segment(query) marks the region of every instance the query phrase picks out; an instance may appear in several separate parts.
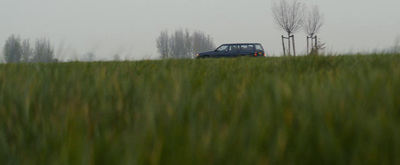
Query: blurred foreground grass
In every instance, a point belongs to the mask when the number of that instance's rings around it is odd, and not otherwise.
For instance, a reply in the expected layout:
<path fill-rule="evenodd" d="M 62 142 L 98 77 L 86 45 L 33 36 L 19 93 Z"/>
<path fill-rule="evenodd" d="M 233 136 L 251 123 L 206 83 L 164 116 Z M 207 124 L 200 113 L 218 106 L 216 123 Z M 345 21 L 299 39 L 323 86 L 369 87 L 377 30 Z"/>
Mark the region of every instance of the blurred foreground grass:
<path fill-rule="evenodd" d="M 358 56 L 275 58 L 256 59 L 252 58 L 190 60 L 170 60 L 127 62 L 60 63 L 54 64 L 0 64 L 0 160 L 1 164 L 400 164 L 400 55 L 373 55 L 371 56 Z"/>

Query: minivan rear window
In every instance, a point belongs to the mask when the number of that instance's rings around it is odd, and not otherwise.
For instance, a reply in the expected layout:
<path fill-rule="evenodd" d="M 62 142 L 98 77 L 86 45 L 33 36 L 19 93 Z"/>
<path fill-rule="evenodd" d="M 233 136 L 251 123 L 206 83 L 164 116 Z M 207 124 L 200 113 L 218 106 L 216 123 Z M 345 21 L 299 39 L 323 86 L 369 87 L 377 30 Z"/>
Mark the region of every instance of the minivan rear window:
<path fill-rule="evenodd" d="M 261 45 L 256 45 L 256 51 L 264 51 Z"/>

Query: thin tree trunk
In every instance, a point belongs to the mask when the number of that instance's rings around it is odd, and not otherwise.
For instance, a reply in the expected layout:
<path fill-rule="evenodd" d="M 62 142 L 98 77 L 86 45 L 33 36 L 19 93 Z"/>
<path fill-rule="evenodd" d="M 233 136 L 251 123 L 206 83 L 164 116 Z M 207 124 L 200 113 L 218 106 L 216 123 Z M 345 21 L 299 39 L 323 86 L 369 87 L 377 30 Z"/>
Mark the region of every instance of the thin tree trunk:
<path fill-rule="evenodd" d="M 307 55 L 309 55 L 309 36 L 305 37 L 307 38 Z"/>
<path fill-rule="evenodd" d="M 291 46 L 290 45 L 290 33 L 288 33 L 288 56 L 291 56 L 290 51 Z"/>
<path fill-rule="evenodd" d="M 295 48 L 295 44 L 294 35 L 290 36 L 292 37 L 293 47 L 293 51 L 295 57 L 296 55 Z"/>
<path fill-rule="evenodd" d="M 283 52 L 284 56 L 286 56 L 285 47 L 284 40 L 285 38 L 282 34 L 281 38 L 282 36 L 282 40 Z"/>
<path fill-rule="evenodd" d="M 314 48 L 314 39 L 315 39 L 313 35 L 311 35 L 311 50 L 315 49 Z"/>

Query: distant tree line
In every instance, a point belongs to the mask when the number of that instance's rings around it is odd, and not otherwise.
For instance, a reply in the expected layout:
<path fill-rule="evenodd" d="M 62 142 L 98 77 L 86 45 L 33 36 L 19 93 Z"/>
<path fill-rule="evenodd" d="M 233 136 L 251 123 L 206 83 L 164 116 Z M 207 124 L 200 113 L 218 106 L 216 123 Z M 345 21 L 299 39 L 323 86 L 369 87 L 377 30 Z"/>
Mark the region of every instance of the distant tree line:
<path fill-rule="evenodd" d="M 196 31 L 190 34 L 189 30 L 179 29 L 172 33 L 170 35 L 167 30 L 161 32 L 159 36 L 156 41 L 157 49 L 160 54 L 162 59 L 173 58 L 193 58 L 196 54 L 200 52 L 214 49 L 215 47 L 213 40 L 210 36 L 201 31 Z"/>
<path fill-rule="evenodd" d="M 36 40 L 33 46 L 34 47 L 31 47 L 30 40 L 28 39 L 21 40 L 19 36 L 13 35 L 11 35 L 6 41 L 5 46 L 4 44 L 3 51 L 4 57 L 7 63 L 31 62 L 43 62 L 41 63 L 57 62 L 57 59 L 54 58 L 54 50 L 50 43 L 49 39 L 44 38 Z"/>

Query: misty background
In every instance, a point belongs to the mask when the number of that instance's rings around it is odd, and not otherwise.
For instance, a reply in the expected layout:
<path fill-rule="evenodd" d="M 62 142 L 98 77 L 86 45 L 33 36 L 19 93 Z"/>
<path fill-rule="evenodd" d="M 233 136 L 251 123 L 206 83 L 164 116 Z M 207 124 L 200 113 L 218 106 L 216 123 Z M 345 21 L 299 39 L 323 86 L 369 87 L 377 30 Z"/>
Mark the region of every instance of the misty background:
<path fill-rule="evenodd" d="M 3 47 L 8 37 L 12 34 L 18 35 L 24 39 L 28 38 L 34 41 L 39 38 L 48 38 L 54 47 L 55 57 L 62 61 L 79 59 L 86 54 L 94 53 L 97 59 L 110 60 L 117 54 L 123 59 L 134 60 L 138 59 L 157 58 L 161 55 L 157 54 L 156 42 L 157 38 L 163 30 L 173 31 L 180 28 L 192 31 L 200 30 L 211 36 L 217 46 L 224 43 L 249 42 L 258 42 L 262 44 L 268 55 L 282 55 L 281 35 L 286 34 L 275 25 L 272 15 L 271 7 L 274 1 L 268 0 L 178 0 L 78 0 L 1 0 L 0 11 L 0 46 Z M 325 45 L 328 53 L 368 52 L 389 49 L 400 42 L 400 1 L 396 0 L 338 0 L 334 1 L 324 0 L 298 0 L 310 8 L 314 5 L 319 6 L 321 12 L 324 16 L 324 23 L 318 36 Z M 306 35 L 301 30 L 295 33 L 296 51 L 303 55 L 306 50 Z"/>

